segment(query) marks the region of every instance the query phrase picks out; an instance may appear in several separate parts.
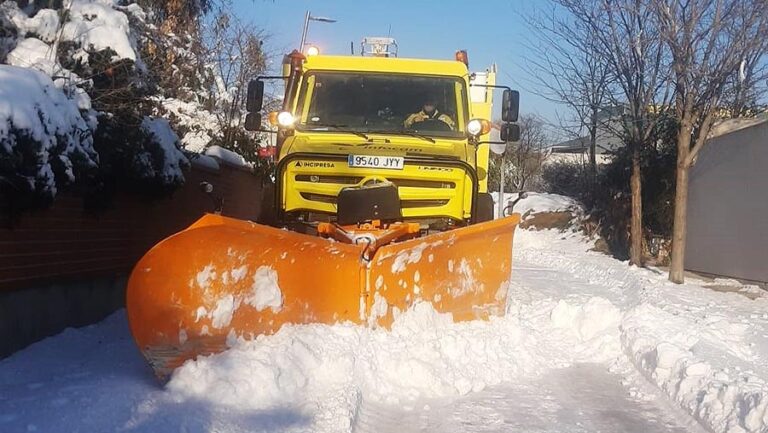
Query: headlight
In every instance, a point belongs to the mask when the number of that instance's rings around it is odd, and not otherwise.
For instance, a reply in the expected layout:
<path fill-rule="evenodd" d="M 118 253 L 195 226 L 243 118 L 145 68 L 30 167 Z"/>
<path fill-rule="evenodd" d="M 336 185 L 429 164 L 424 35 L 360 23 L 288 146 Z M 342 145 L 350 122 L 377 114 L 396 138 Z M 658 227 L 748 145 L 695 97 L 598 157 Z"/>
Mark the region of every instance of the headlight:
<path fill-rule="evenodd" d="M 475 136 L 479 135 L 482 131 L 482 122 L 478 119 L 473 119 L 468 122 L 467 127 L 467 132 L 472 135 Z"/>
<path fill-rule="evenodd" d="M 280 126 L 284 127 L 288 127 L 292 126 L 295 120 L 293 115 L 289 112 L 280 112 L 277 116 L 277 121 Z"/>
<path fill-rule="evenodd" d="M 308 56 L 312 56 L 319 55 L 320 52 L 318 47 L 314 46 L 309 46 L 311 47 L 307 48 L 306 53 Z"/>

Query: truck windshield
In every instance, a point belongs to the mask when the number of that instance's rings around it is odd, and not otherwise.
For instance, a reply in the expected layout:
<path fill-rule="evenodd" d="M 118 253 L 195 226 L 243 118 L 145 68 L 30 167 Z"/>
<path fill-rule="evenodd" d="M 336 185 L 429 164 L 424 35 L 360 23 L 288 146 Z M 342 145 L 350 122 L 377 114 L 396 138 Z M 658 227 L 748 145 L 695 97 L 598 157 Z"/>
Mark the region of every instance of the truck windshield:
<path fill-rule="evenodd" d="M 467 114 L 464 83 L 461 79 L 448 77 L 363 73 L 311 72 L 305 76 L 298 100 L 297 112 L 299 119 L 296 129 L 318 131 L 327 130 L 369 133 L 374 132 L 412 134 L 457 138 L 466 136 L 463 132 Z"/>

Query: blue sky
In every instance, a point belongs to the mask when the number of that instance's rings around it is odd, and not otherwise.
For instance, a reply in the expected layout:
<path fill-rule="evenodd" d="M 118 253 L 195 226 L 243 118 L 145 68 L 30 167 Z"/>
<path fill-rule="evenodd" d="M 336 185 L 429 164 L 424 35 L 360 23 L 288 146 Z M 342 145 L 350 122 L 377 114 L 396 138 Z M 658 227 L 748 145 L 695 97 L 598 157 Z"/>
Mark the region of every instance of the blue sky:
<path fill-rule="evenodd" d="M 498 83 L 508 85 L 521 91 L 521 112 L 535 113 L 555 122 L 555 111 L 562 109 L 531 92 L 533 86 L 525 74 L 523 57 L 527 55 L 526 46 L 526 26 L 522 16 L 544 1 L 540 0 L 484 1 L 440 1 L 286 0 L 232 0 L 241 20 L 251 22 L 269 35 L 266 45 L 269 50 L 276 53 L 288 52 L 299 45 L 305 11 L 310 10 L 313 15 L 337 19 L 336 23 L 311 22 L 307 40 L 329 54 L 350 54 L 350 41 L 355 43 L 355 51 L 359 52 L 360 39 L 365 36 L 386 36 L 389 31 L 399 44 L 399 57 L 440 58 L 451 59 L 457 49 L 467 49 L 469 54 L 470 70 L 483 70 L 495 61 L 499 68 Z"/>

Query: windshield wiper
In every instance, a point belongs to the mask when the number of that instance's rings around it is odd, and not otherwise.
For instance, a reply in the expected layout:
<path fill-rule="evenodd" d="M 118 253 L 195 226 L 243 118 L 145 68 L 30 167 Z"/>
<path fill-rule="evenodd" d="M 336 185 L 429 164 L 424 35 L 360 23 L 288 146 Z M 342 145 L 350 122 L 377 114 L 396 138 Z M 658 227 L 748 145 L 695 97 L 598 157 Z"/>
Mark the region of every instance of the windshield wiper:
<path fill-rule="evenodd" d="M 362 132 L 351 130 L 343 129 L 341 128 L 349 127 L 349 125 L 335 124 L 322 124 L 320 125 L 313 125 L 306 129 L 311 130 L 317 130 L 317 128 L 331 128 L 335 131 L 348 133 L 356 135 L 363 138 L 368 141 L 369 139 L 368 135 Z"/>
<path fill-rule="evenodd" d="M 368 133 L 389 134 L 397 134 L 409 136 L 419 138 L 430 142 L 431 143 L 437 142 L 432 138 L 428 136 L 417 133 L 413 131 L 401 130 L 381 130 L 379 131 L 367 131 Z"/>

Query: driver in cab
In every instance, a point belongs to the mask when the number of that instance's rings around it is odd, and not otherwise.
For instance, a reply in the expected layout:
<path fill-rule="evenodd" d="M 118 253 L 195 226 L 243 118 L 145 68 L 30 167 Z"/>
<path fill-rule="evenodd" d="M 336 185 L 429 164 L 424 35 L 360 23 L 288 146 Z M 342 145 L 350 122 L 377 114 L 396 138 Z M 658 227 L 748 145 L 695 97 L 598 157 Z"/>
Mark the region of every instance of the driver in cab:
<path fill-rule="evenodd" d="M 426 99 L 421 110 L 408 116 L 404 122 L 405 128 L 411 128 L 414 124 L 430 120 L 435 120 L 443 122 L 452 129 L 454 129 L 455 123 L 448 115 L 440 113 L 437 109 L 433 99 Z"/>

